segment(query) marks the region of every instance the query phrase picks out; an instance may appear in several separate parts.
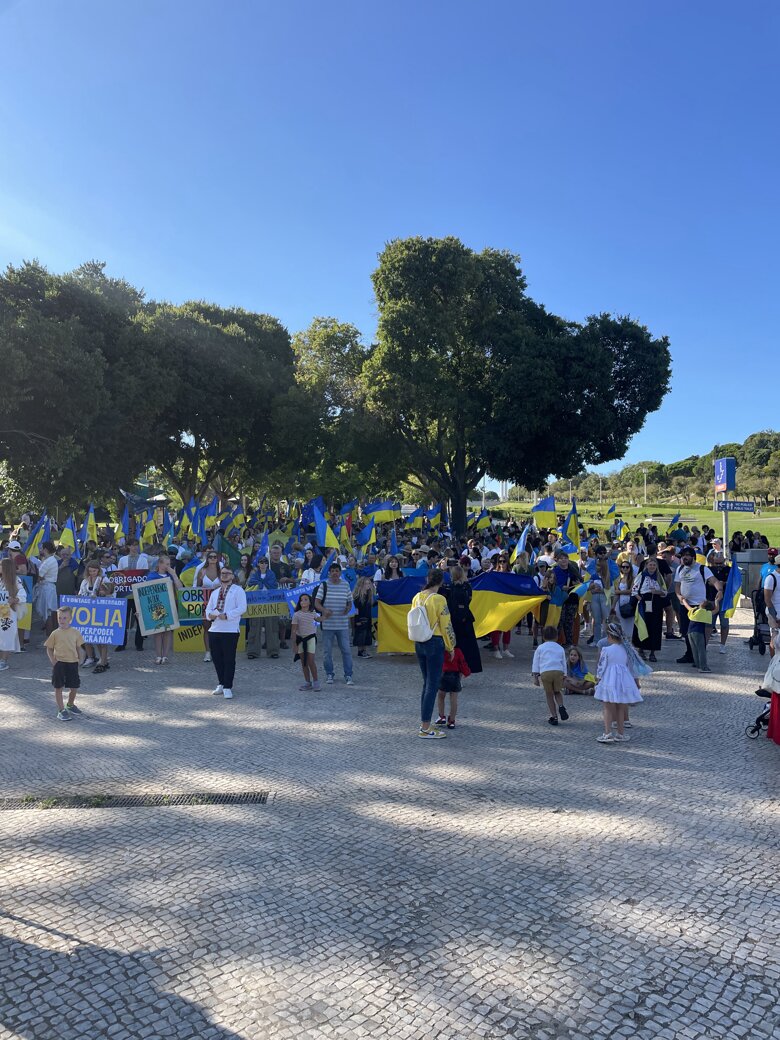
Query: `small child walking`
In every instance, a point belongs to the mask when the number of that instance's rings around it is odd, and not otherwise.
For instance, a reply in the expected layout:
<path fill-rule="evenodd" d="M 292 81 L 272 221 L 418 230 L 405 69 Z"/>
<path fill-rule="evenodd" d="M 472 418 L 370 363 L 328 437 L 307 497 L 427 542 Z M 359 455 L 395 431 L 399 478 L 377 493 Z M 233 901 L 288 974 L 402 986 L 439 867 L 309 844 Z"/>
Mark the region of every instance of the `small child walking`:
<path fill-rule="evenodd" d="M 638 681 L 629 667 L 629 659 L 622 628 L 618 622 L 609 622 L 606 627 L 607 645 L 601 650 L 597 670 L 597 684 L 594 697 L 602 702 L 604 732 L 596 739 L 603 744 L 628 741 L 631 737 L 624 732 L 629 705 L 642 702 Z"/>
<path fill-rule="evenodd" d="M 80 687 L 79 664 L 85 644 L 79 631 L 71 627 L 72 609 L 66 606 L 58 608 L 57 615 L 58 627 L 49 635 L 44 644 L 52 667 L 52 681 L 57 708 L 57 720 L 62 721 L 70 721 L 74 715 L 82 715 L 82 711 L 75 705 L 76 692 Z M 70 690 L 67 705 L 63 701 L 63 688 Z"/>
<path fill-rule="evenodd" d="M 316 626 L 320 617 L 313 609 L 312 597 L 307 594 L 302 594 L 299 599 L 291 621 L 292 638 L 297 651 L 296 658 L 301 660 L 304 682 L 298 688 L 302 691 L 312 690 L 317 691 L 321 690 L 315 658 L 316 646 Z"/>
<path fill-rule="evenodd" d="M 707 662 L 707 646 L 713 625 L 715 605 L 712 601 L 706 600 L 697 607 L 689 610 L 688 615 L 690 620 L 689 624 L 688 635 L 694 666 L 702 672 L 708 672 L 712 671 Z"/>
<path fill-rule="evenodd" d="M 564 677 L 567 669 L 566 655 L 563 647 L 558 642 L 558 629 L 553 626 L 545 626 L 542 632 L 543 641 L 534 652 L 532 667 L 534 685 L 544 687 L 549 715 L 548 724 L 558 726 L 558 713 L 562 721 L 568 720 L 569 715 L 563 704 Z"/>
<path fill-rule="evenodd" d="M 445 656 L 442 674 L 440 679 L 437 698 L 438 702 L 438 717 L 435 725 L 445 725 L 450 729 L 455 729 L 458 704 L 458 694 L 462 689 L 461 676 L 466 677 L 471 676 L 471 671 L 461 650 L 456 647 L 450 660 Z M 450 710 L 449 715 L 445 715 L 445 700 L 448 693 L 450 700 Z"/>

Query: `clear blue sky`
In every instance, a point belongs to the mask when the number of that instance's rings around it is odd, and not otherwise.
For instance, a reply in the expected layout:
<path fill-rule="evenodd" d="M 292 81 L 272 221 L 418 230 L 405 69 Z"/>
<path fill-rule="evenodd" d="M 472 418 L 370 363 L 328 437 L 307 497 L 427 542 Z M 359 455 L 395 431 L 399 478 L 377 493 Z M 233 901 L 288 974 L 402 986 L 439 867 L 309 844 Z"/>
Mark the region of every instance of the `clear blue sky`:
<path fill-rule="evenodd" d="M 0 0 L 0 261 L 36 257 L 56 271 L 96 257 L 158 299 L 203 298 L 270 312 L 295 332 L 319 314 L 352 321 L 370 338 L 377 322 L 369 277 L 385 241 L 398 236 L 455 234 L 474 249 L 489 245 L 520 253 L 532 296 L 572 320 L 603 310 L 629 314 L 672 339 L 674 390 L 630 446 L 626 461 L 654 458 L 669 461 L 778 422 L 767 383 L 777 369 L 780 196 L 778 127 L 780 8 L 774 0 L 738 5 L 715 2 L 555 2 L 437 0 L 232 2 Z"/>

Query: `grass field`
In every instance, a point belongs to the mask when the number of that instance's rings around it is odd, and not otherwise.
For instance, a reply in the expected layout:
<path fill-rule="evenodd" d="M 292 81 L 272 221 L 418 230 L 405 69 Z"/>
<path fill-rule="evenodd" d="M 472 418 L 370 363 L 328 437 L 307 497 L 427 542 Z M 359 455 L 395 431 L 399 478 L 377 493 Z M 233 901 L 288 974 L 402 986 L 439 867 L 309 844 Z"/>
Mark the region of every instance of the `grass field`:
<path fill-rule="evenodd" d="M 684 524 L 694 524 L 701 528 L 703 523 L 711 526 L 720 536 L 723 524 L 722 514 L 709 509 L 649 503 L 647 506 L 617 506 L 615 515 L 622 518 L 632 531 L 642 520 L 652 517 L 670 520 L 679 510 Z M 780 545 L 780 509 L 762 509 L 760 517 L 749 513 L 730 513 L 729 518 L 729 532 L 752 530 L 766 535 L 772 545 Z M 596 516 L 600 511 L 604 518 L 609 504 L 578 502 L 577 507 L 579 518 L 587 526 L 592 526 L 600 530 L 608 525 L 612 518 L 598 520 Z M 528 516 L 530 512 L 530 503 L 502 502 L 498 507 L 516 516 Z M 558 513 L 565 513 L 569 507 L 568 502 L 557 502 Z"/>

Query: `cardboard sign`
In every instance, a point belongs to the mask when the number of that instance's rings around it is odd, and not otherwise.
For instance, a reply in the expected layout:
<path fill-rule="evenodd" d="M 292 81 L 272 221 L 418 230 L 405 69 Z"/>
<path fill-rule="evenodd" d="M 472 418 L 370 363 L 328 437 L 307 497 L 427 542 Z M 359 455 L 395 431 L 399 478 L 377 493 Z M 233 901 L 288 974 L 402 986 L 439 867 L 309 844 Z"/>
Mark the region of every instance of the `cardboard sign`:
<path fill-rule="evenodd" d="M 283 617 L 288 617 L 287 598 L 284 589 L 268 590 L 258 590 L 246 590 L 247 610 L 243 616 L 247 618 L 270 617 L 276 616 Z M 203 614 L 205 594 L 203 589 L 194 587 L 178 590 L 177 595 L 178 616 L 180 621 L 184 622 L 202 619 Z"/>
<path fill-rule="evenodd" d="M 121 570 L 117 569 L 109 574 L 108 576 L 117 588 L 117 596 L 121 598 L 129 598 L 132 593 L 132 585 L 143 581 L 149 572 L 144 570 Z"/>
<path fill-rule="evenodd" d="M 85 643 L 93 645 L 121 645 L 123 642 L 127 610 L 127 602 L 113 597 L 92 597 L 60 596 L 59 606 L 70 606 L 73 612 L 71 626 L 79 631 Z"/>
<path fill-rule="evenodd" d="M 166 578 L 159 578 L 134 584 L 131 589 L 142 634 L 144 637 L 179 627 L 179 620 L 173 582 Z"/>

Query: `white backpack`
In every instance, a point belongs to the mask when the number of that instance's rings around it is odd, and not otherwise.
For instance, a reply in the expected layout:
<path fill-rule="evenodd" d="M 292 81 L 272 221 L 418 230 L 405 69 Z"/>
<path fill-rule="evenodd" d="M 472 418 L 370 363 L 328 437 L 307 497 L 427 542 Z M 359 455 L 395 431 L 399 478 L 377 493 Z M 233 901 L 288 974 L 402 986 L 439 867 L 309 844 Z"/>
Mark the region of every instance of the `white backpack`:
<path fill-rule="evenodd" d="M 427 597 L 421 603 L 411 608 L 407 616 L 407 630 L 409 639 L 414 642 L 426 642 L 431 639 L 434 633 L 430 623 L 425 604 Z"/>

